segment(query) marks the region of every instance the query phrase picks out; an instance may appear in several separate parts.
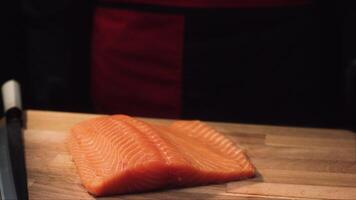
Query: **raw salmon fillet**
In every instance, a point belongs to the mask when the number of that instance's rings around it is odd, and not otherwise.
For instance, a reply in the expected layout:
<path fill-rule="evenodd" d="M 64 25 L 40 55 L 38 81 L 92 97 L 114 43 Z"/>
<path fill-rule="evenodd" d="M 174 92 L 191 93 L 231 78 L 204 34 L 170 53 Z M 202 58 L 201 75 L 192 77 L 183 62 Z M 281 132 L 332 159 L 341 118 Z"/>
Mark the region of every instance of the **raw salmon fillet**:
<path fill-rule="evenodd" d="M 131 117 L 123 115 L 114 115 L 95 118 L 79 123 L 72 128 L 68 141 L 68 145 L 82 183 L 89 193 L 98 196 L 148 191 L 165 188 L 184 187 L 220 183 L 252 177 L 255 173 L 255 169 L 248 159 L 244 152 L 224 136 L 206 124 L 199 121 L 177 121 L 168 126 L 152 125 Z"/>

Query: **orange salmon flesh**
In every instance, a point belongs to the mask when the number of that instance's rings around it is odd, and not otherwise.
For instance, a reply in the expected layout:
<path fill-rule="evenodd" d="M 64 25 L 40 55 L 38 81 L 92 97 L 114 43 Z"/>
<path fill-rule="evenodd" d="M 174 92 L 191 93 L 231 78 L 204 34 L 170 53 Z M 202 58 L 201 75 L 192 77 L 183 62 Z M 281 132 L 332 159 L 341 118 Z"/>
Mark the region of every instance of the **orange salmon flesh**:
<path fill-rule="evenodd" d="M 167 188 L 184 187 L 221 183 L 253 177 L 255 173 L 255 169 L 244 152 L 226 137 L 205 123 L 198 121 L 176 121 L 169 125 L 155 125 L 124 115 L 114 115 L 95 118 L 84 121 L 74 126 L 71 130 L 68 141 L 68 147 L 75 164 L 82 183 L 89 193 L 95 196 L 104 196 L 108 195 L 150 191 Z"/>

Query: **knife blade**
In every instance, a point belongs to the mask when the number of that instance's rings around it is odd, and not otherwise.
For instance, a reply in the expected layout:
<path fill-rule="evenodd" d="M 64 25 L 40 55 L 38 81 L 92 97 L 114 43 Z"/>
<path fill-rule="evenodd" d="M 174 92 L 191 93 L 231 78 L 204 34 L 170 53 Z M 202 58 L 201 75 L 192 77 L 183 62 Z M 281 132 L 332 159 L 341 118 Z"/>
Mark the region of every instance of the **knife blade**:
<path fill-rule="evenodd" d="M 27 177 L 25 159 L 23 139 L 23 133 L 22 129 L 23 125 L 23 118 L 21 97 L 20 84 L 14 80 L 10 80 L 3 84 L 2 89 L 2 93 L 4 106 L 5 116 L 6 129 L 7 143 L 11 166 L 12 176 L 15 187 L 16 197 L 15 199 L 28 199 L 27 181 Z M 4 190 L 3 193 L 6 193 L 10 191 Z"/>

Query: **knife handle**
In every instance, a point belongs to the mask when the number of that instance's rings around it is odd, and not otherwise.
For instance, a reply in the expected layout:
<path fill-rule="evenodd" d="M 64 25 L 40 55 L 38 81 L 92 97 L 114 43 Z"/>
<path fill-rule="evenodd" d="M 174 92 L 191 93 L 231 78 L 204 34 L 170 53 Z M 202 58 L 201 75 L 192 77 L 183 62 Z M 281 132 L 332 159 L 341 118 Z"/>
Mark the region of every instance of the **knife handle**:
<path fill-rule="evenodd" d="M 8 143 L 8 150 L 11 163 L 12 171 L 15 187 L 16 195 L 18 200 L 28 200 L 27 177 L 26 168 L 24 147 L 23 134 L 23 130 L 24 124 L 22 108 L 21 95 L 20 85 L 17 81 L 13 80 L 9 80 L 3 84 L 1 89 L 4 106 L 5 117 L 6 121 L 6 135 Z"/>
<path fill-rule="evenodd" d="M 23 119 L 22 108 L 21 91 L 20 84 L 15 80 L 9 80 L 3 84 L 1 90 L 2 90 L 2 94 L 4 109 L 5 115 L 6 113 L 6 118 L 7 122 L 14 120 L 16 121 L 20 121 L 22 125 L 22 117 Z"/>

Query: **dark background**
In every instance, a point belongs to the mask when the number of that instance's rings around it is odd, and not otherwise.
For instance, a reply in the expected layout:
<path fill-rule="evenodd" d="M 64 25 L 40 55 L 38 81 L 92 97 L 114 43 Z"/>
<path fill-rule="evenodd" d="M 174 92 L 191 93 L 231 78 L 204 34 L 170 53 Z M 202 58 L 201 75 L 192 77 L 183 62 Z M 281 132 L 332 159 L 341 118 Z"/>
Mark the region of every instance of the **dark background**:
<path fill-rule="evenodd" d="M 198 104 L 187 103 L 188 111 L 184 113 L 184 118 L 197 118 L 224 121 L 236 121 L 250 123 L 281 124 L 285 125 L 352 128 L 355 123 L 356 63 L 356 7 L 352 1 L 333 1 L 316 1 L 312 11 L 299 14 L 299 18 L 306 16 L 313 18 L 314 24 L 306 28 L 304 41 L 317 44 L 312 50 L 308 47 L 299 50 L 314 52 L 315 57 L 305 60 L 310 63 L 305 64 L 301 58 L 295 57 L 296 62 L 278 69 L 261 68 L 261 71 L 250 71 L 242 69 L 232 69 L 227 74 L 247 74 L 247 78 L 254 77 L 254 83 L 246 85 L 243 91 L 260 91 L 266 97 L 262 99 L 257 94 L 255 99 L 235 99 L 221 98 L 221 96 L 209 97 L 209 103 L 213 105 L 218 101 L 220 105 L 229 104 L 239 104 L 234 112 L 228 112 L 227 108 L 212 108 L 208 110 L 199 110 Z M 16 78 L 22 83 L 25 107 L 32 109 L 43 109 L 82 112 L 95 112 L 91 105 L 89 90 L 90 44 L 91 22 L 93 10 L 93 2 L 81 0 L 75 1 L 16 0 L 7 2 L 3 8 L 5 22 L 1 30 L 2 34 L 1 39 L 2 56 L 0 76 L 1 83 L 10 78 Z M 293 86 L 295 93 L 282 92 Z M 219 41 L 228 48 L 229 42 Z M 196 15 L 193 19 L 199 19 L 203 15 Z M 215 53 L 209 52 L 203 52 L 208 56 Z M 274 74 L 272 80 L 266 76 Z M 196 40 L 188 35 L 187 39 Z M 209 28 L 212 24 L 207 24 L 205 28 Z M 204 23 L 200 28 L 204 31 Z M 288 41 L 288 37 L 280 39 Z M 194 53 L 185 56 L 195 56 Z M 187 101 L 192 97 L 186 96 Z M 188 102 L 194 102 L 193 98 Z M 279 51 L 277 45 L 275 50 Z"/>

